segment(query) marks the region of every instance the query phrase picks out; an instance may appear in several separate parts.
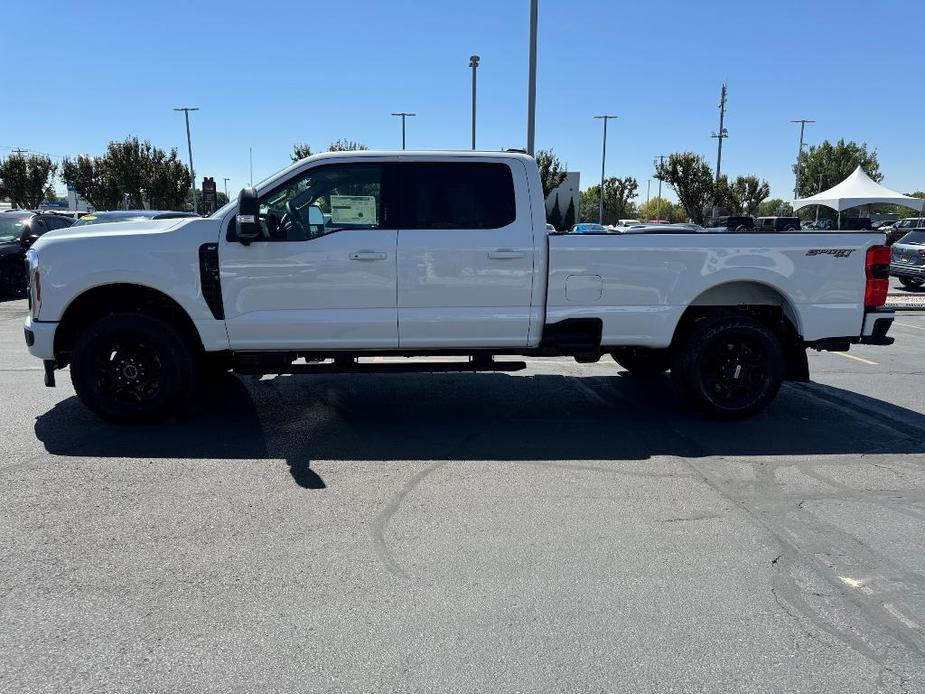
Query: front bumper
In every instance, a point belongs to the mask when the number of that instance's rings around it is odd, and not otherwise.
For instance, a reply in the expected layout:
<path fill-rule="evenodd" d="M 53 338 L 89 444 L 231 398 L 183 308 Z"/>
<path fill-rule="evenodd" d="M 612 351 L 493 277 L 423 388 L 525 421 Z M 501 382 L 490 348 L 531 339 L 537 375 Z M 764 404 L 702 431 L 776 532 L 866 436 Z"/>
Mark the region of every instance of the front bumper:
<path fill-rule="evenodd" d="M 43 360 L 51 360 L 55 359 L 54 348 L 54 338 L 58 323 L 56 322 L 46 322 L 34 321 L 30 315 L 26 317 L 25 326 L 25 338 L 26 344 L 31 355 Z"/>
<path fill-rule="evenodd" d="M 890 268 L 890 275 L 897 277 L 905 277 L 917 279 L 925 279 L 925 266 L 921 266 L 902 264 L 891 263 Z"/>

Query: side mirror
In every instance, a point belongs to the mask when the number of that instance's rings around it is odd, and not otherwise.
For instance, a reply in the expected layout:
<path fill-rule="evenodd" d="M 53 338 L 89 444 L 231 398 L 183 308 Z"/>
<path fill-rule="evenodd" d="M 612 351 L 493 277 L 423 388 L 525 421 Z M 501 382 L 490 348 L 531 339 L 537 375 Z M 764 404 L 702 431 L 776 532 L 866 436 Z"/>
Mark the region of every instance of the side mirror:
<path fill-rule="evenodd" d="M 259 215 L 259 204 L 256 189 L 252 187 L 246 187 L 241 190 L 238 200 L 238 209 L 236 217 L 236 230 L 237 238 L 241 243 L 248 244 L 252 241 L 261 238 L 262 232 L 258 219 Z"/>
<path fill-rule="evenodd" d="M 32 233 L 22 237 L 21 236 L 20 243 L 23 248 L 28 248 L 32 245 L 40 238 L 39 234 Z"/>

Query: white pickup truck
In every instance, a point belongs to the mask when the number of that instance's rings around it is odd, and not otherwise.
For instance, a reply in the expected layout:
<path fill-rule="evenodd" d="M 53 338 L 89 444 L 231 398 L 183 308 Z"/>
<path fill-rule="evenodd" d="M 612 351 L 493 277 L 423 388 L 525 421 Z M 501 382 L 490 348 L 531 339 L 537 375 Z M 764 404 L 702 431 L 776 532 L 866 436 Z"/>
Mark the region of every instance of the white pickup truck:
<path fill-rule="evenodd" d="M 682 393 L 708 414 L 729 418 L 749 416 L 773 399 L 783 379 L 808 380 L 806 348 L 847 350 L 852 343 L 888 344 L 893 312 L 884 309 L 890 258 L 880 233 L 714 233 L 680 229 L 654 234 L 560 234 L 547 232 L 543 191 L 534 159 L 510 152 L 372 152 L 326 153 L 299 161 L 206 218 L 102 224 L 50 231 L 29 250 L 30 308 L 24 331 L 30 353 L 44 361 L 46 385 L 54 385 L 55 370 L 68 366 L 77 395 L 92 410 L 108 420 L 147 422 L 175 413 L 203 373 L 220 369 L 252 374 L 279 373 L 519 370 L 524 362 L 495 359 L 501 355 L 568 356 L 588 363 L 609 355 L 632 374 L 658 374 L 670 370 Z M 441 362 L 413 357 L 453 356 Z M 411 358 L 373 360 L 374 355 Z"/>

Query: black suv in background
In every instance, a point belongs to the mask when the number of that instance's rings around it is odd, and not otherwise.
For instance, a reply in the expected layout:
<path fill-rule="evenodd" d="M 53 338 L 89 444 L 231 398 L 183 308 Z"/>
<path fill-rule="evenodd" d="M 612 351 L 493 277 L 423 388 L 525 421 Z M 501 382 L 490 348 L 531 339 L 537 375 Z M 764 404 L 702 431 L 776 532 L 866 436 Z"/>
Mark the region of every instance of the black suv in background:
<path fill-rule="evenodd" d="M 75 221 L 65 216 L 52 213 L 41 213 L 24 210 L 11 210 L 0 213 L 0 299 L 21 298 L 26 296 L 28 281 L 25 265 L 25 254 L 29 247 L 41 236 L 48 231 L 71 226 Z"/>
<path fill-rule="evenodd" d="M 801 225 L 799 217 L 767 216 L 767 217 L 757 217 L 756 231 L 766 232 L 771 231 L 794 231 L 801 230 Z"/>

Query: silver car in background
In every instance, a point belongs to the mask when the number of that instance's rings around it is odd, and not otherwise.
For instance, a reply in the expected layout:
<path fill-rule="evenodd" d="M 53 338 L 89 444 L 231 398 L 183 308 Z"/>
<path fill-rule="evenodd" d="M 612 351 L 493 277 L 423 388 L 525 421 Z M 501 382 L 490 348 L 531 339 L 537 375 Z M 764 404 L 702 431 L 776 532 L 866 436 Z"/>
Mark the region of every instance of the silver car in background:
<path fill-rule="evenodd" d="M 898 241 L 892 245 L 892 252 L 890 266 L 890 275 L 898 278 L 901 284 L 908 289 L 918 289 L 925 283 L 925 228 L 920 228 L 907 233 Z"/>

